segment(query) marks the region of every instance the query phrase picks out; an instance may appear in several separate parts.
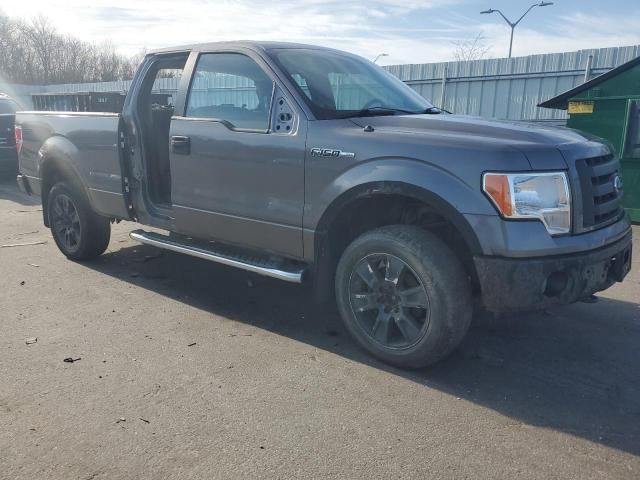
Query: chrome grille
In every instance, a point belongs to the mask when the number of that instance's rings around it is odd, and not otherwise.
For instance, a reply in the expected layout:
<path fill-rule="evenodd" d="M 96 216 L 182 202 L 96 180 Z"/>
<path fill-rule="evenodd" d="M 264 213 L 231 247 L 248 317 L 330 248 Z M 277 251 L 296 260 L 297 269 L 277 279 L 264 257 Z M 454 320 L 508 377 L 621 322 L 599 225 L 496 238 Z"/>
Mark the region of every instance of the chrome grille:
<path fill-rule="evenodd" d="M 619 173 L 619 161 L 613 154 L 577 160 L 576 166 L 580 181 L 583 211 L 582 222 L 582 230 L 592 230 L 606 225 L 618 219 L 623 214 L 622 199 L 623 191 L 615 188 L 614 182 Z"/>

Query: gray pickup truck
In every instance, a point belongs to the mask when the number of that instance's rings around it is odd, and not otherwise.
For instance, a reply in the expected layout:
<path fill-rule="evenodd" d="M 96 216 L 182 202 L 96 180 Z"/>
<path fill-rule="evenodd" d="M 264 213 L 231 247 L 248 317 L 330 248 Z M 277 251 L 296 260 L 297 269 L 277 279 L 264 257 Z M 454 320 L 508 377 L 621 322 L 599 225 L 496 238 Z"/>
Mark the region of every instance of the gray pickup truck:
<path fill-rule="evenodd" d="M 137 241 L 291 282 L 313 282 L 319 300 L 334 299 L 345 324 L 355 340 L 377 358 L 397 366 L 422 367 L 443 358 L 460 343 L 468 329 L 475 307 L 502 313 L 576 302 L 623 280 L 631 265 L 631 228 L 621 204 L 622 190 L 618 161 L 607 144 L 574 131 L 460 116 L 441 111 L 386 71 L 357 56 L 325 48 L 284 43 L 230 42 L 165 49 L 147 55 L 135 76 L 121 114 L 18 112 L 16 124 L 20 188 L 42 197 L 44 220 L 62 253 L 72 260 L 89 260 L 106 251 L 112 221 L 130 220 L 168 232 L 133 231 L 130 236 Z M 154 94 L 168 78 L 178 79 L 178 92 L 163 103 Z"/>

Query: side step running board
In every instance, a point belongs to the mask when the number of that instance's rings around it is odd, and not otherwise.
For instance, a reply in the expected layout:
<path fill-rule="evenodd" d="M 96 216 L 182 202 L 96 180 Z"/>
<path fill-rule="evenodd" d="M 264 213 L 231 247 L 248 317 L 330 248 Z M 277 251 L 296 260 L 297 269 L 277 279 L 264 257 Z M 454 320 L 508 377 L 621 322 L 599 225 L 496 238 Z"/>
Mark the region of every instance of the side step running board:
<path fill-rule="evenodd" d="M 302 283 L 304 268 L 298 265 L 288 265 L 284 262 L 274 261 L 269 259 L 231 251 L 213 251 L 214 244 L 206 244 L 208 248 L 204 248 L 202 244 L 197 245 L 187 239 L 174 239 L 167 236 L 152 232 L 147 232 L 143 230 L 137 230 L 130 233 L 130 237 L 134 240 L 145 244 L 196 257 L 229 266 L 238 268 L 269 277 L 293 283 Z"/>

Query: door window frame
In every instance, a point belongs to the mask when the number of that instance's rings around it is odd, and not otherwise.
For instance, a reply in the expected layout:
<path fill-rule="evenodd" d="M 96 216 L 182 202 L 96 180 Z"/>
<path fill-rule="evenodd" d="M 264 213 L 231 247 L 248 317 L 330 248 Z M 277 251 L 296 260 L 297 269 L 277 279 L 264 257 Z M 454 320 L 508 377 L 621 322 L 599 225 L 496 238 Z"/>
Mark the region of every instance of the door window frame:
<path fill-rule="evenodd" d="M 192 51 L 186 64 L 182 80 L 179 86 L 178 98 L 176 102 L 176 112 L 180 112 L 180 114 L 175 114 L 172 119 L 178 119 L 199 122 L 220 123 L 230 130 L 243 133 L 253 133 L 266 134 L 273 133 L 272 127 L 275 99 L 279 86 L 278 80 L 263 59 L 250 50 L 240 49 L 222 49 L 218 50 L 214 50 Z M 272 81 L 272 88 L 268 113 L 268 123 L 266 129 L 255 129 L 239 127 L 235 126 L 232 122 L 222 118 L 198 117 L 186 116 L 189 97 L 195 81 L 195 75 L 198 63 L 201 57 L 208 54 L 236 54 L 245 56 L 255 63 L 260 70 Z"/>

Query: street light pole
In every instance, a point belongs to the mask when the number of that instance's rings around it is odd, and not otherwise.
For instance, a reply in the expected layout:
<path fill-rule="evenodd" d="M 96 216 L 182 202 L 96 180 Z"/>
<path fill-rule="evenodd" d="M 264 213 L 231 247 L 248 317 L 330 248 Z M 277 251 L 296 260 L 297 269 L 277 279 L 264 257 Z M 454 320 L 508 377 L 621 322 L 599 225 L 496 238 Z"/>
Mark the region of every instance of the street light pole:
<path fill-rule="evenodd" d="M 374 58 L 373 63 L 377 63 L 378 60 L 383 57 L 387 57 L 390 55 L 386 53 L 380 53 Z"/>
<path fill-rule="evenodd" d="M 511 29 L 510 41 L 509 50 L 509 58 L 513 57 L 512 56 L 514 33 L 515 29 L 520 22 L 526 17 L 533 8 L 538 7 L 544 7 L 548 6 L 553 5 L 553 2 L 547 2 L 543 1 L 536 4 L 531 5 L 522 15 L 517 21 L 513 22 L 508 19 L 499 9 L 490 9 L 479 12 L 482 14 L 487 14 L 498 13 L 505 21 L 509 25 Z"/>
<path fill-rule="evenodd" d="M 513 43 L 515 28 L 516 25 L 511 25 L 511 29 L 510 40 L 509 49 L 508 58 L 512 58 Z"/>

